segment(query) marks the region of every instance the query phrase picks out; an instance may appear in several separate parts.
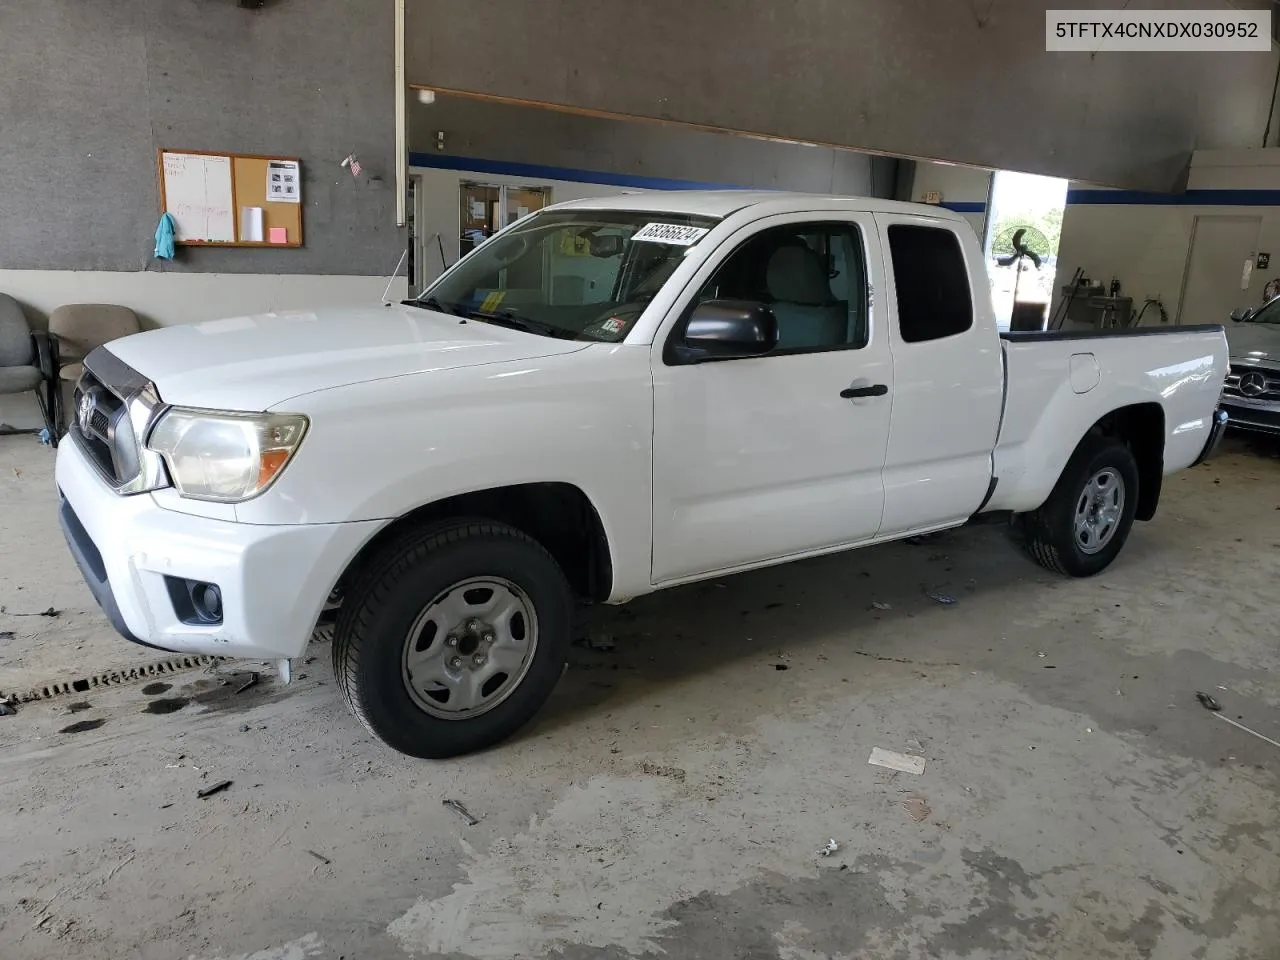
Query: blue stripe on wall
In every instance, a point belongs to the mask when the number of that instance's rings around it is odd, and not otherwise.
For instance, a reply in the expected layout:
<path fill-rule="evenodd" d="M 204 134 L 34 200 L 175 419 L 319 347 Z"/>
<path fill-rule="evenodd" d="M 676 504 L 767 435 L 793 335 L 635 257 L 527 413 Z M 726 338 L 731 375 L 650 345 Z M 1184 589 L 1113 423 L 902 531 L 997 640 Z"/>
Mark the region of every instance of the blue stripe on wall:
<path fill-rule="evenodd" d="M 709 189 L 730 190 L 746 189 L 738 185 L 708 183 L 688 180 L 640 176 L 544 165 L 425 153 L 410 153 L 409 165 L 429 168 L 455 170 L 543 179 L 602 184 L 612 186 L 659 190 L 705 190 Z"/>
<path fill-rule="evenodd" d="M 657 190 L 732 190 L 755 189 L 738 185 L 641 176 L 519 162 L 500 161 L 449 155 L 412 152 L 409 156 L 409 165 L 418 167 L 464 171 L 546 180 L 591 183 L 613 186 Z M 980 213 L 986 211 L 986 204 L 981 202 L 944 202 L 939 205 L 953 212 L 968 213 Z"/>
<path fill-rule="evenodd" d="M 1119 205 L 1268 206 L 1280 206 L 1280 190 L 1268 189 L 1204 189 L 1188 190 L 1180 194 L 1169 194 L 1122 190 L 1068 189 L 1066 204 Z"/>

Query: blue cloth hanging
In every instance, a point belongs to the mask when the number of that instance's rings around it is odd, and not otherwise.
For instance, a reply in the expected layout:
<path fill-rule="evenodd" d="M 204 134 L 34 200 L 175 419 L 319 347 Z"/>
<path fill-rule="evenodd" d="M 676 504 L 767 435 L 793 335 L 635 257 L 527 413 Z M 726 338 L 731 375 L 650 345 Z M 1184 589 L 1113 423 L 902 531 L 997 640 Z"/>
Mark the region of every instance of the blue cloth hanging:
<path fill-rule="evenodd" d="M 174 240 L 176 224 L 171 214 L 164 212 L 161 217 L 155 232 L 155 257 L 170 260 L 174 259 L 175 251 L 175 245 Z"/>

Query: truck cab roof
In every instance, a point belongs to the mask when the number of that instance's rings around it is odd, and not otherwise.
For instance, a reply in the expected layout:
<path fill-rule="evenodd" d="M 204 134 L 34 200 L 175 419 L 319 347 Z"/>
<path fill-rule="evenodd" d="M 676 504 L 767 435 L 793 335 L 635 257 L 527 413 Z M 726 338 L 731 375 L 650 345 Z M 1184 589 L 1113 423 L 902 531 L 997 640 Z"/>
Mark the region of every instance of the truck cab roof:
<path fill-rule="evenodd" d="M 962 216 L 941 206 L 853 196 L 846 197 L 794 192 L 747 190 L 707 190 L 701 191 L 642 192 L 567 201 L 553 205 L 547 209 L 580 209 L 650 211 L 671 214 L 697 215 L 722 218 L 750 209 L 762 216 L 775 213 L 819 209 L 923 215 L 945 220 L 962 221 Z"/>

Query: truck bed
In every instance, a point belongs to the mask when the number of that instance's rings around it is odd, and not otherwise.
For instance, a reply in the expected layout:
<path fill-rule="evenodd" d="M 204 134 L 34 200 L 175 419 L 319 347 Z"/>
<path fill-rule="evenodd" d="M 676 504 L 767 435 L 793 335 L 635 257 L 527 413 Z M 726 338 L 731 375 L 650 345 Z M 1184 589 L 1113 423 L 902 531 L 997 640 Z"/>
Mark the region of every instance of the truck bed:
<path fill-rule="evenodd" d="M 1034 510 L 1047 498 L 1073 450 L 1063 439 L 1081 437 L 1105 415 L 1123 406 L 1160 407 L 1164 436 L 1164 473 L 1171 473 L 1194 464 L 1209 436 L 1214 411 L 1228 366 L 1225 332 L 1221 324 L 1108 331 L 1042 331 L 1001 333 L 1005 374 L 1004 410 L 992 467 L 997 484 L 985 510 Z"/>

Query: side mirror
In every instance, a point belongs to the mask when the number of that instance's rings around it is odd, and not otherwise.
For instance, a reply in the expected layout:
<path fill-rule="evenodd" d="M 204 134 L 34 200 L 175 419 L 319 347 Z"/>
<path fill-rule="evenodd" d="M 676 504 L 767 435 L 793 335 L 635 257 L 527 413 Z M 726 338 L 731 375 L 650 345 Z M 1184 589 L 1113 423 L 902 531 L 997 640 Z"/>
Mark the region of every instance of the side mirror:
<path fill-rule="evenodd" d="M 1250 308 L 1238 308 L 1233 310 L 1229 316 L 1230 319 L 1235 322 L 1241 322 L 1247 320 L 1253 314 L 1253 310 Z"/>
<path fill-rule="evenodd" d="M 757 302 L 722 300 L 711 300 L 698 305 L 691 315 L 681 340 L 674 345 L 672 360 L 678 363 L 694 363 L 718 360 L 758 357 L 767 354 L 777 346 L 778 334 L 776 317 L 768 306 Z"/>

